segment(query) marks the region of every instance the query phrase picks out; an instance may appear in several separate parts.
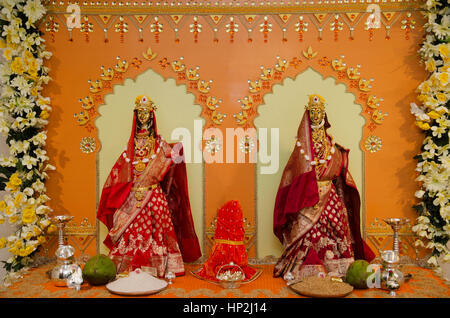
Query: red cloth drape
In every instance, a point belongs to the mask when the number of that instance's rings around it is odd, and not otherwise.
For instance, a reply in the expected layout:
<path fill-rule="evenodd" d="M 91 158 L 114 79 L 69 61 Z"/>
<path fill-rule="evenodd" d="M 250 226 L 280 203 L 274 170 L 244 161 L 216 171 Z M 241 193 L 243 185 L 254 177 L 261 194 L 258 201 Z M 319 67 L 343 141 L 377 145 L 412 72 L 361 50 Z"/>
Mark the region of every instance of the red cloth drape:
<path fill-rule="evenodd" d="M 216 219 L 217 220 L 215 234 L 214 238 L 215 242 L 208 260 L 204 263 L 202 267 L 195 275 L 206 280 L 217 281 L 216 275 L 222 266 L 233 263 L 241 268 L 245 275 L 244 281 L 248 281 L 256 277 L 259 272 L 254 268 L 248 265 L 248 261 L 246 248 L 244 244 L 244 239 L 245 233 L 243 225 L 243 217 L 242 208 L 239 202 L 235 200 L 227 201 L 219 210 Z"/>

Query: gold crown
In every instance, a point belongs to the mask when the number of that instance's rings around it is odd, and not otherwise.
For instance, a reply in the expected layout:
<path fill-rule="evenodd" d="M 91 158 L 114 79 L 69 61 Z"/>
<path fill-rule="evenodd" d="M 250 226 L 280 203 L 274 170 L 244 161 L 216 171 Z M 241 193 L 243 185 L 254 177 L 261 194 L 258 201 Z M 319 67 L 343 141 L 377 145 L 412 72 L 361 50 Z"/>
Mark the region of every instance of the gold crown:
<path fill-rule="evenodd" d="M 144 95 L 140 95 L 136 97 L 135 102 L 135 110 L 142 109 L 148 109 L 151 111 L 153 111 L 157 109 L 155 105 L 152 100 L 148 97 Z"/>
<path fill-rule="evenodd" d="M 325 99 L 321 96 L 317 94 L 312 94 L 314 95 L 309 95 L 309 101 L 307 106 L 304 107 L 308 110 L 314 107 L 318 107 L 322 110 L 326 109 L 325 108 Z"/>

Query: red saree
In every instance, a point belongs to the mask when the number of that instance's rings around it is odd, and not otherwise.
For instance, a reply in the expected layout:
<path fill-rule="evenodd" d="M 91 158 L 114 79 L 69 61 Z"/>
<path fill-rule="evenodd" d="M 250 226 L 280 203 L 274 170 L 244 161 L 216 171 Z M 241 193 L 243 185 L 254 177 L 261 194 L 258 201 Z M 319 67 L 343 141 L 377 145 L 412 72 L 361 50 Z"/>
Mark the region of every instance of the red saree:
<path fill-rule="evenodd" d="M 299 127 L 297 135 L 298 144 L 292 153 L 283 173 L 276 199 L 274 213 L 274 233 L 284 245 L 284 251 L 274 269 L 274 277 L 280 277 L 290 272 L 296 279 L 304 277 L 315 275 L 321 272 L 343 276 L 351 263 L 356 259 L 372 260 L 375 255 L 362 239 L 360 229 L 360 200 L 358 191 L 348 169 L 348 150 L 336 144 L 334 153 L 320 170 L 310 163 L 313 159 L 313 153 L 309 115 L 306 111 Z M 331 127 L 325 116 L 325 128 Z M 327 140 L 331 145 L 331 140 L 327 134 Z"/>
<path fill-rule="evenodd" d="M 155 118 L 153 126 L 156 134 L 155 143 L 155 152 L 146 164 L 145 169 L 138 177 L 134 177 L 134 165 L 136 117 L 134 113 L 132 132 L 126 148 L 113 167 L 105 183 L 100 200 L 97 214 L 97 218 L 106 225 L 109 231 L 104 243 L 110 250 L 110 257 L 116 264 L 118 272 L 132 271 L 137 268 L 145 268 L 161 277 L 167 270 L 179 275 L 184 274 L 184 262 L 193 262 L 201 256 L 200 248 L 193 224 L 189 201 L 185 165 L 183 160 L 178 164 L 173 164 L 172 157 L 172 147 L 157 134 Z M 181 150 L 177 155 L 183 155 Z"/>

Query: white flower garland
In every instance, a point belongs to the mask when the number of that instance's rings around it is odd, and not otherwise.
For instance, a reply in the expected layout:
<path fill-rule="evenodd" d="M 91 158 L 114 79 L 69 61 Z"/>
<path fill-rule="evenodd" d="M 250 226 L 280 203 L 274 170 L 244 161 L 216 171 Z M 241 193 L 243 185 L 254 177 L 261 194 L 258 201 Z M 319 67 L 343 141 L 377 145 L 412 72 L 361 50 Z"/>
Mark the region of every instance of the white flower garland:
<path fill-rule="evenodd" d="M 3 264 L 8 273 L 5 283 L 13 277 L 20 277 L 20 273 L 28 268 L 41 245 L 46 241 L 45 235 L 56 229 L 49 219 L 49 213 L 53 210 L 45 204 L 51 199 L 46 195 L 45 179 L 49 177 L 46 171 L 56 169 L 47 163 L 49 159 L 44 148 L 46 144 L 47 132 L 44 130 L 48 123 L 49 114 L 52 109 L 49 104 L 51 99 L 41 96 L 41 90 L 50 80 L 48 67 L 44 66 L 44 59 L 49 59 L 52 53 L 45 51 L 44 40 L 35 24 L 44 15 L 46 11 L 40 0 L 0 0 L 0 48 L 4 57 L 0 65 L 0 132 L 5 136 L 9 149 L 9 156 L 0 156 L 0 190 L 7 191 L 0 203 L 0 223 L 7 221 L 15 227 L 15 232 L 7 238 L 0 236 L 0 248 L 6 248 L 14 255 Z"/>
<path fill-rule="evenodd" d="M 450 9 L 445 0 L 428 0 L 425 5 L 425 14 L 429 21 L 425 25 L 427 33 L 426 38 L 419 52 L 427 70 L 431 75 L 418 87 L 420 106 L 411 102 L 411 112 L 416 118 L 415 124 L 424 131 L 425 137 L 420 154 L 415 157 L 418 161 L 416 170 L 420 173 L 416 180 L 421 183 L 421 188 L 414 194 L 421 201 L 413 207 L 417 210 L 419 216 L 413 230 L 421 239 L 416 241 L 416 246 L 425 246 L 422 239 L 428 241 L 426 248 L 431 249 L 433 253 L 427 262 L 431 265 L 438 266 L 438 258 L 442 256 L 445 262 L 450 261 L 450 252 L 447 245 L 450 239 L 450 158 L 449 153 L 450 147 L 449 92 L 450 58 Z"/>

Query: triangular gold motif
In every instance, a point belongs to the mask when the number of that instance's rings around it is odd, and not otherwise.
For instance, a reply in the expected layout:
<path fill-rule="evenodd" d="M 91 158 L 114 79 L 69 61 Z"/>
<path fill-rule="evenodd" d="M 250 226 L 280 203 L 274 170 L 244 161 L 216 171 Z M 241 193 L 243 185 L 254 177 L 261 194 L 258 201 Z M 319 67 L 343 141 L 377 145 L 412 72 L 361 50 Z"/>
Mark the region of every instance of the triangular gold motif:
<path fill-rule="evenodd" d="M 224 15 L 210 15 L 211 18 L 214 23 L 217 24 L 219 23 L 223 16 Z"/>
<path fill-rule="evenodd" d="M 382 12 L 386 19 L 389 21 L 393 18 L 396 13 L 397 12 Z"/>
<path fill-rule="evenodd" d="M 113 15 L 99 15 L 100 18 L 103 23 L 106 24 L 108 23 L 112 16 Z"/>
<path fill-rule="evenodd" d="M 148 16 L 146 15 L 134 15 L 134 16 L 138 22 L 138 23 L 142 24 L 146 18 Z"/>
<path fill-rule="evenodd" d="M 245 15 L 245 17 L 247 21 L 247 22 L 252 23 L 255 19 L 256 15 Z"/>
<path fill-rule="evenodd" d="M 318 13 L 320 14 L 314 14 L 320 24 L 321 23 L 324 21 L 328 14 L 322 13 Z"/>
<path fill-rule="evenodd" d="M 183 15 L 170 15 L 170 16 L 175 23 L 178 24 L 182 19 Z"/>
<path fill-rule="evenodd" d="M 280 17 L 283 22 L 286 23 L 289 19 L 291 16 L 291 14 L 279 14 Z"/>
<path fill-rule="evenodd" d="M 346 13 L 347 16 L 351 22 L 354 22 L 359 15 L 361 13 L 357 13 L 356 12 L 352 13 Z"/>

